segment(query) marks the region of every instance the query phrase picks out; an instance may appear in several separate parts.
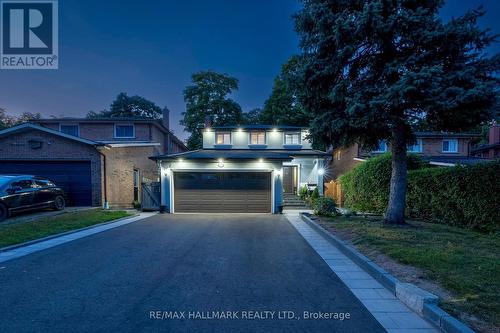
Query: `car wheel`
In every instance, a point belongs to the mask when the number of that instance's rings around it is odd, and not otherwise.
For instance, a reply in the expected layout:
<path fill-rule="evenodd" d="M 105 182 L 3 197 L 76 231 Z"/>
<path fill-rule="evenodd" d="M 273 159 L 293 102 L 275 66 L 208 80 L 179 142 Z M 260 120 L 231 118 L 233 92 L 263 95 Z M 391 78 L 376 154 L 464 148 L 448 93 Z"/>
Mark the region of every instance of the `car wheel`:
<path fill-rule="evenodd" d="M 6 207 L 2 204 L 0 204 L 0 222 L 8 218 L 8 211 Z"/>
<path fill-rule="evenodd" d="M 54 201 L 54 203 L 53 205 L 55 210 L 64 210 L 65 208 L 65 201 L 64 197 L 60 196 L 57 196 Z"/>

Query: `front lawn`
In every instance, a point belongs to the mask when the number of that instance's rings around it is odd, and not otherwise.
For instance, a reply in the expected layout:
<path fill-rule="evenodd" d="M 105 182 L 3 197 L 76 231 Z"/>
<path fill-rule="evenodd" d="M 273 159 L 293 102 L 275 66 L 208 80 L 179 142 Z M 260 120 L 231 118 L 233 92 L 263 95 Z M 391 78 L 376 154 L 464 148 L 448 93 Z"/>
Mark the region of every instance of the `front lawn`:
<path fill-rule="evenodd" d="M 79 212 L 73 212 L 52 217 L 42 218 L 35 221 L 11 225 L 0 226 L 0 248 L 56 234 L 89 226 L 125 217 L 131 215 L 125 211 L 111 211 L 98 209 Z"/>
<path fill-rule="evenodd" d="M 489 332 L 497 331 L 500 323 L 500 234 L 484 234 L 469 230 L 438 224 L 409 221 L 409 227 L 393 227 L 383 225 L 380 218 L 348 217 L 335 217 L 333 218 L 322 218 L 322 225 L 333 230 L 340 237 L 348 240 L 366 255 L 376 261 L 380 261 L 375 254 L 380 253 L 401 264 L 416 267 L 423 273 L 423 279 L 435 282 L 449 292 L 449 296 L 442 300 L 441 306 L 451 314 L 467 322 L 478 331 Z M 390 266 L 385 265 L 386 270 L 391 271 Z"/>

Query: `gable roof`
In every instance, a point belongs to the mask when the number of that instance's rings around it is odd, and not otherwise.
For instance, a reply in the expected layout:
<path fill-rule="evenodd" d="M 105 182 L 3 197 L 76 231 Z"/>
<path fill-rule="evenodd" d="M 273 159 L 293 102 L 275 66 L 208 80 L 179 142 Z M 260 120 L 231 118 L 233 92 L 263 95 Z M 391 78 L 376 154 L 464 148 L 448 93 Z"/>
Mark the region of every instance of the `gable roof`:
<path fill-rule="evenodd" d="M 25 123 L 20 125 L 14 126 L 0 131 L 0 137 L 6 136 L 14 133 L 27 131 L 30 130 L 36 130 L 44 132 L 61 137 L 71 140 L 77 141 L 84 144 L 95 146 L 104 146 L 105 144 L 90 140 L 74 136 L 41 126 L 30 123 Z"/>

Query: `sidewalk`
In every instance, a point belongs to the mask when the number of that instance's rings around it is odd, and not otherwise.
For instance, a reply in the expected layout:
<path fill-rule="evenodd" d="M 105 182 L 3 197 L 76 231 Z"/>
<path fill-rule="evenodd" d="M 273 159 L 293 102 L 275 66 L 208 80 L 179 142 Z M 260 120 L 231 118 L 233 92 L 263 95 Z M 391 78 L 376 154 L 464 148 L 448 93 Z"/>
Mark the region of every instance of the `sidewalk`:
<path fill-rule="evenodd" d="M 323 259 L 331 269 L 365 306 L 389 333 L 439 333 L 439 330 L 411 310 L 399 300 L 383 286 L 377 281 L 325 239 L 308 225 L 300 219 L 298 212 L 292 211 L 287 211 L 284 215 L 311 246 Z"/>

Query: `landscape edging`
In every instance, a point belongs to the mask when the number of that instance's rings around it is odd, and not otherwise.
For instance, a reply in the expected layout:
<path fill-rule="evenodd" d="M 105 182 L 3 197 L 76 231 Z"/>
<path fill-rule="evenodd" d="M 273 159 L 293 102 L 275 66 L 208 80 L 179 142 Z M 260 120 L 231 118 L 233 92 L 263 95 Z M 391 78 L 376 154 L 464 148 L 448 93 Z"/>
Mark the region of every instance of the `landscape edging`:
<path fill-rule="evenodd" d="M 383 285 L 405 304 L 414 311 L 424 318 L 428 320 L 444 332 L 449 333 L 474 333 L 474 331 L 460 321 L 453 317 L 443 310 L 437 304 L 440 298 L 410 283 L 403 283 L 365 256 L 357 251 L 354 247 L 331 233 L 317 223 L 312 219 L 303 213 L 300 214 L 301 219 L 322 235 L 326 240 L 336 247 L 343 253 L 361 267 L 375 279 Z"/>

